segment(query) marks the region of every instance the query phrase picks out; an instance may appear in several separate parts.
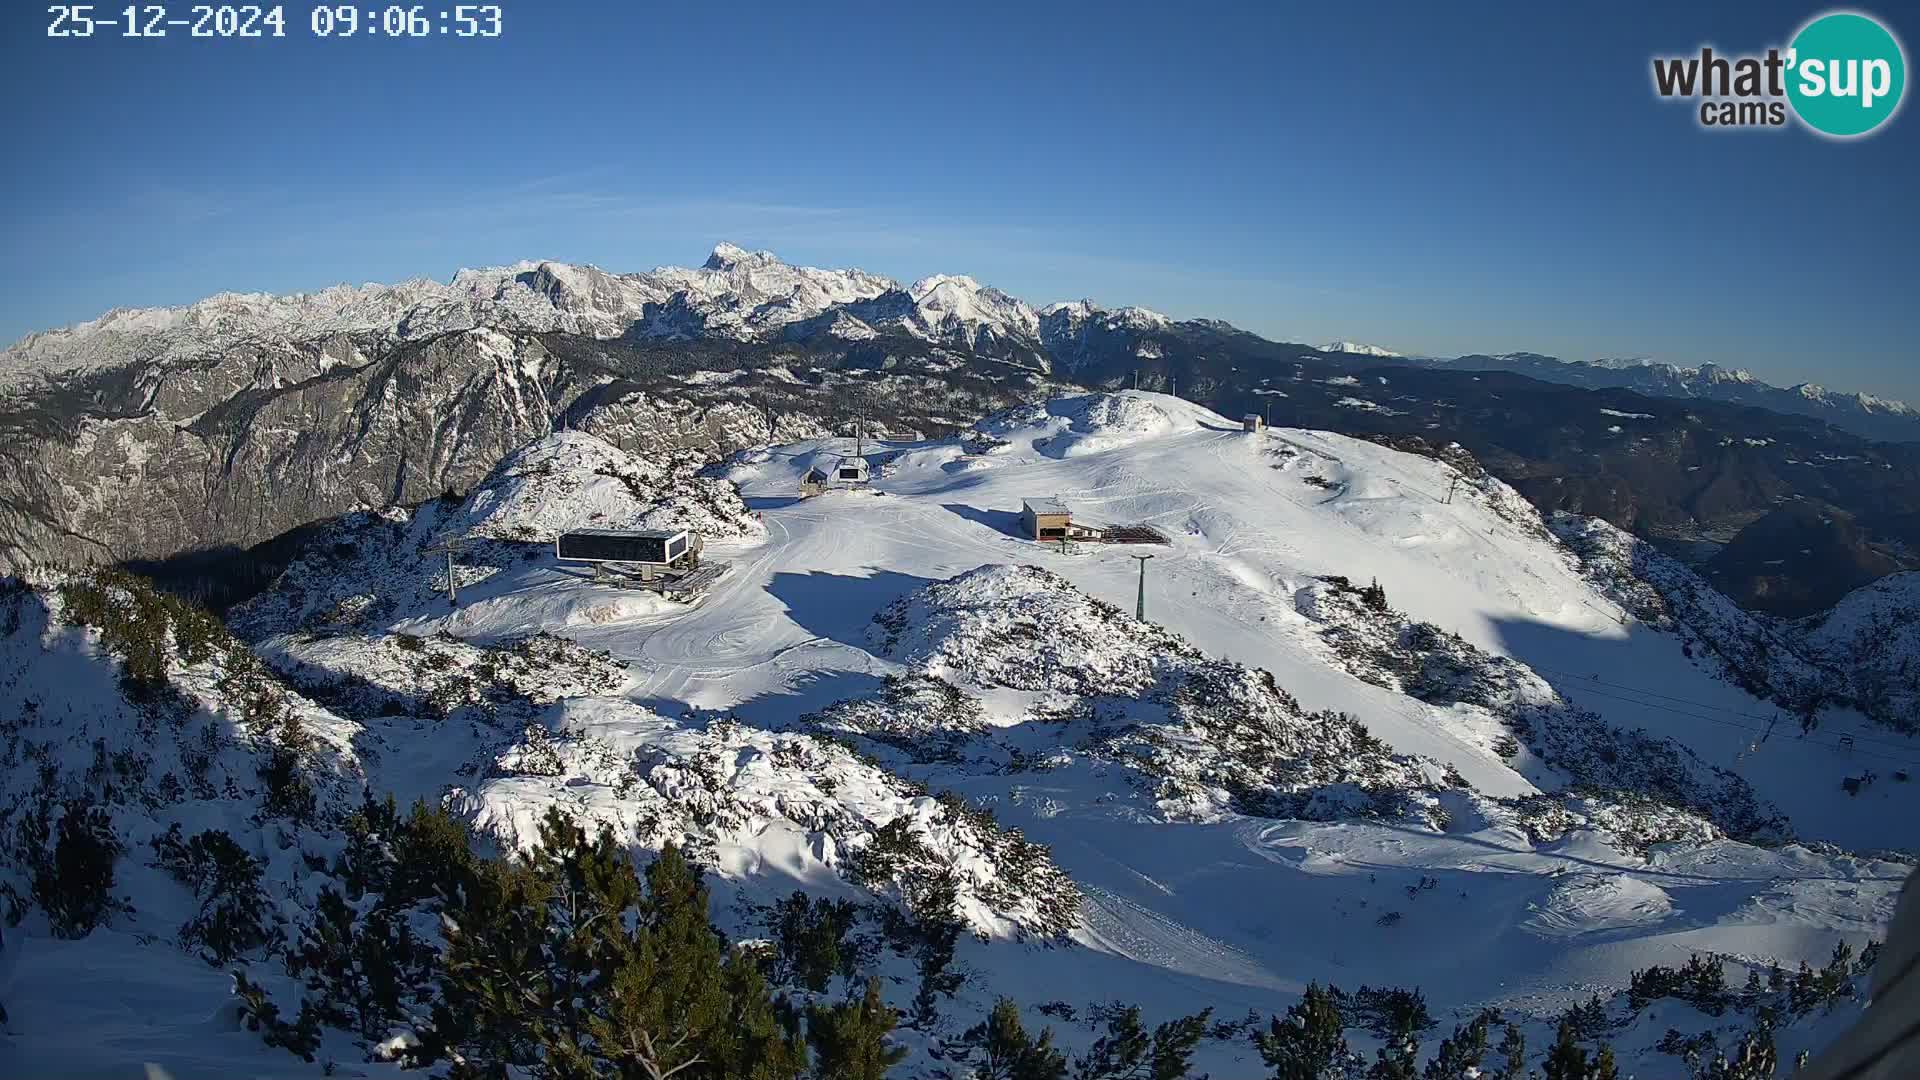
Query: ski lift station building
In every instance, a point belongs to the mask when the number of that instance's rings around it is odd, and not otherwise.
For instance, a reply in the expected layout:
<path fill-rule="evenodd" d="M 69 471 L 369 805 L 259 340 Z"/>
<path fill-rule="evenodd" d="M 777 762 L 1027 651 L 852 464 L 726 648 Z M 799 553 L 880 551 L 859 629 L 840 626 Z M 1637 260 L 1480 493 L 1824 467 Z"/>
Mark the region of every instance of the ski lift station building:
<path fill-rule="evenodd" d="M 856 455 L 841 458 L 834 470 L 834 481 L 844 484 L 864 484 L 871 480 L 869 463 L 865 457 Z"/>
<path fill-rule="evenodd" d="M 697 566 L 703 545 L 699 535 L 686 529 L 657 531 L 604 530 L 579 530 L 561 534 L 556 540 L 556 558 L 561 561 L 600 564 L 630 564 L 641 568 L 643 578 L 650 578 L 660 571 L 680 565 Z"/>
<path fill-rule="evenodd" d="M 864 456 L 841 457 L 832 467 L 815 466 L 809 469 L 801 480 L 800 493 L 803 498 L 817 495 L 834 488 L 862 487 L 871 481 L 871 470 L 868 462 Z"/>
<path fill-rule="evenodd" d="M 1068 537 L 1073 528 L 1070 509 L 1064 501 L 1056 498 L 1023 499 L 1022 526 L 1029 536 L 1037 540 L 1056 540 Z"/>

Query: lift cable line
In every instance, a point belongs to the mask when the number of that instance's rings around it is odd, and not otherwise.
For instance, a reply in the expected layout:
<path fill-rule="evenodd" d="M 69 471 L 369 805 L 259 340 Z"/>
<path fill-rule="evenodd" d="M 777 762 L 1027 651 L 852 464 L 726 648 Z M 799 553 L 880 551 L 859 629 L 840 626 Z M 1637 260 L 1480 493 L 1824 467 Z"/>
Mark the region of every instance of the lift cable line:
<path fill-rule="evenodd" d="M 1685 717 L 1749 732 L 1763 736 L 1767 734 L 1766 729 L 1665 705 L 1610 693 L 1588 687 L 1580 687 L 1582 692 L 1646 708 L 1659 710 Z M 1872 757 L 1902 765 L 1920 767 L 1920 760 L 1907 759 L 1868 750 L 1857 750 L 1851 745 L 1804 736 L 1803 741 L 1816 745 Z"/>
<path fill-rule="evenodd" d="M 1706 709 L 1752 720 L 1772 726 L 1778 719 L 1729 707 L 1700 702 L 1634 686 L 1600 679 L 1594 676 L 1532 664 L 1526 665 L 1537 672 L 1545 672 L 1580 680 L 1582 684 L 1597 684 L 1698 708 Z M 1902 741 L 1862 734 L 1853 736 L 1860 741 L 1874 743 L 1898 750 L 1914 751 L 1920 749 L 1920 743 L 1912 740 Z"/>
<path fill-rule="evenodd" d="M 1756 734 L 1765 737 L 1767 733 L 1765 729 L 1658 704 L 1586 688 L 1584 692 L 1619 701 Z M 1862 756 L 1871 757 L 1903 766 L 1920 767 L 1920 761 L 1867 750 L 1860 750 L 1851 744 L 1852 735 L 1841 735 L 1836 742 L 1807 736 L 1801 737 L 1803 742 Z"/>
<path fill-rule="evenodd" d="M 1629 684 L 1609 681 L 1593 675 L 1539 665 L 1527 664 L 1536 671 L 1551 673 L 1655 697 L 1681 704 L 1747 718 L 1764 721 L 1769 717 L 1726 706 L 1711 704 L 1645 689 Z"/>

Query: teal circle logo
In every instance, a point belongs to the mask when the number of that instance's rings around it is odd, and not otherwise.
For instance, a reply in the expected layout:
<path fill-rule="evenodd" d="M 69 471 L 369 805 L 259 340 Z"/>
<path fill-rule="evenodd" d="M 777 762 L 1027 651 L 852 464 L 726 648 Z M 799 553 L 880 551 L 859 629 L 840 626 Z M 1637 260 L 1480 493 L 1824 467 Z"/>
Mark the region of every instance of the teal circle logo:
<path fill-rule="evenodd" d="M 1845 138 L 1868 134 L 1894 115 L 1902 101 L 1905 79 L 1905 57 L 1899 42 L 1888 29 L 1871 17 L 1851 12 L 1837 12 L 1818 17 L 1801 29 L 1790 45 L 1787 95 L 1796 114 L 1812 129 L 1829 136 Z"/>

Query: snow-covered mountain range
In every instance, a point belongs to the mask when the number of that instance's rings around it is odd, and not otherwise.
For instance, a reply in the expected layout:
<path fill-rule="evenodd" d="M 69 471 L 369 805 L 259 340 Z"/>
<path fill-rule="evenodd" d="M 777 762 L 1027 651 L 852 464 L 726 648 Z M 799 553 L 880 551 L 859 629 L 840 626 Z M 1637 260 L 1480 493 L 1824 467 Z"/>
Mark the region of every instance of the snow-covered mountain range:
<path fill-rule="evenodd" d="M 1090 300 L 1054 303 L 1038 308 L 967 276 L 939 274 L 906 284 L 856 269 L 829 270 L 787 264 L 769 251 L 749 251 L 723 241 L 700 267 L 624 273 L 549 261 L 459 271 L 446 283 L 421 278 L 392 285 L 343 286 L 291 296 L 226 293 L 182 307 L 116 310 L 84 323 L 30 335 L 0 353 L 0 394 L 33 389 L 47 381 L 62 382 L 136 361 L 161 365 L 206 357 L 224 349 L 276 341 L 339 341 L 341 362 L 394 344 L 479 328 L 658 341 L 866 340 L 891 330 L 978 351 L 1022 353 L 1043 366 L 1072 370 L 1100 354 L 1093 347 L 1103 333 L 1162 329 L 1174 323 L 1167 316 L 1139 307 L 1102 308 Z M 1403 355 L 1376 345 L 1337 341 L 1318 347 L 1322 352 L 1384 358 Z"/>
<path fill-rule="evenodd" d="M 906 285 L 856 269 L 830 270 L 788 265 L 772 254 L 721 243 L 700 268 L 623 273 L 547 261 L 459 272 L 449 281 L 415 280 L 393 285 L 346 286 L 297 295 L 222 294 L 182 307 L 115 311 L 77 326 L 30 335 L 0 355 L 0 389 L 18 391 L 45 380 L 63 381 L 137 360 L 160 367 L 236 347 L 274 342 L 338 341 L 341 362 L 385 346 L 479 328 L 662 341 L 713 339 L 740 341 L 806 340 L 819 335 L 861 341 L 893 328 L 933 341 L 983 349 L 992 344 L 1037 350 L 1044 336 L 1072 336 L 1090 320 L 1166 319 L 1134 308 L 1111 313 L 1085 302 L 1047 308 L 1047 319 L 1025 303 L 965 276 L 936 275 Z"/>
<path fill-rule="evenodd" d="M 1172 320 L 1143 308 L 1104 309 L 1084 300 L 1038 308 L 964 275 L 934 275 L 906 285 L 856 269 L 831 270 L 789 265 L 773 255 L 722 242 L 701 267 L 623 273 L 548 261 L 458 272 L 446 283 L 421 278 L 394 285 L 341 286 L 306 295 L 221 294 L 184 307 L 116 310 L 85 323 L 31 335 L 0 352 L 0 395 L 128 364 L 203 359 L 222 350 L 277 341 L 338 341 L 338 363 L 384 346 L 480 327 L 660 341 L 869 339 L 893 329 L 936 343 L 1016 357 L 1070 372 L 1103 355 L 1089 346 L 1104 331 L 1168 327 Z M 1745 370 L 1707 364 L 1691 367 L 1645 359 L 1570 361 L 1519 351 L 1428 360 L 1456 368 L 1509 370 L 1572 385 L 1628 388 L 1651 394 L 1737 402 L 1821 419 L 1877 438 L 1920 439 L 1920 408 L 1871 394 L 1834 392 L 1811 382 L 1783 388 L 1767 384 Z M 1406 354 L 1371 344 L 1339 339 L 1315 347 L 1324 354 L 1404 360 Z"/>
<path fill-rule="evenodd" d="M 1872 669 L 1903 678 L 1904 577 L 1803 626 L 1746 613 L 1650 544 L 1590 518 L 1546 517 L 1457 446 L 1403 450 L 1319 430 L 1255 431 L 1168 394 L 1062 395 L 1010 407 L 950 437 L 870 440 L 872 488 L 796 499 L 802 474 L 851 450 L 847 436 L 762 437 L 713 466 L 580 430 L 540 433 L 501 455 L 467 493 L 346 513 L 309 529 L 279 576 L 221 622 L 116 571 L 37 570 L 0 592 L 0 900 L 8 902 L 0 1072 L 47 1077 L 114 1075 L 150 1062 L 174 1075 L 403 1075 L 400 1068 L 541 1052 L 464 1035 L 456 999 L 476 961 L 478 893 L 430 880 L 457 826 L 487 852 L 533 850 L 556 808 L 644 861 L 670 844 L 705 870 L 712 920 L 796 1008 L 857 997 L 866 974 L 900 1015 L 898 1078 L 991 1076 L 985 1017 L 1000 997 L 1095 1077 L 1096 1040 L 1127 1005 L 1153 1025 L 1198 1014 L 1192 1074 L 1269 1076 L 1270 1037 L 1311 984 L 1337 984 L 1349 1052 L 1425 1066 L 1443 1033 L 1484 1016 L 1516 1033 L 1523 1071 L 1561 1039 L 1585 1052 L 1609 1044 L 1626 1074 L 1663 1078 L 1765 1045 L 1782 1061 L 1820 1046 L 1861 1011 L 1864 980 L 1920 838 L 1915 742 L 1862 694 L 1829 685 L 1830 664 L 1867 637 L 1886 642 Z M 727 573 L 693 608 L 616 586 L 553 558 L 552 538 L 567 528 L 694 526 Z M 1146 622 L 1133 617 L 1141 548 L 1039 546 L 1019 534 L 1022 499 L 1060 497 L 1083 522 L 1151 525 L 1169 538 L 1145 571 Z M 548 899 L 524 970 L 541 987 L 577 927 Z M 801 916 L 830 901 L 836 957 L 817 979 L 796 974 L 819 940 Z M 568 1010 L 531 987 L 515 1008 Z M 1435 1080 L 1481 1075 L 1449 1057 Z M 377 799 L 422 805 L 389 821 Z"/>
<path fill-rule="evenodd" d="M 1586 387 L 1619 387 L 1655 396 L 1721 401 L 1749 405 L 1787 414 L 1812 417 L 1867 437 L 1920 442 L 1920 407 L 1867 393 L 1834 391 L 1810 382 L 1784 387 L 1768 384 L 1747 370 L 1712 364 L 1688 366 L 1642 358 L 1623 360 L 1570 361 L 1535 353 L 1521 352 L 1491 355 L 1477 354 L 1433 362 L 1458 369 L 1511 371 L 1548 381 Z"/>
<path fill-rule="evenodd" d="M 1378 357 L 1400 357 L 1404 354 L 1376 345 L 1341 340 L 1332 342 L 1319 346 L 1320 351 L 1332 354 L 1345 354 Z"/>
<path fill-rule="evenodd" d="M 0 354 L 0 568 L 65 563 L 233 563 L 247 551 L 328 515 L 465 492 L 516 447 L 554 430 L 587 430 L 633 453 L 717 458 L 749 446 L 854 430 L 862 420 L 901 433 L 954 433 L 985 413 L 1069 387 L 1172 391 L 1234 417 L 1257 412 L 1279 423 L 1399 436 L 1441 433 L 1461 441 L 1542 508 L 1594 513 L 1649 537 L 1731 544 L 1715 580 L 1743 602 L 1788 615 L 1815 613 L 1866 580 L 1920 564 L 1920 446 L 1873 446 L 1819 425 L 1750 410 L 1689 404 L 1685 416 L 1609 390 L 1584 399 L 1531 386 L 1482 384 L 1480 376 L 1344 340 L 1320 348 L 1272 342 L 1222 323 L 1078 301 L 1036 307 L 966 276 L 938 275 L 905 285 L 867 272 L 790 266 L 770 254 L 720 244 L 701 267 L 620 274 L 551 262 L 460 272 L 449 281 L 343 287 L 297 296 L 226 294 L 180 308 L 114 312 L 86 324 L 31 336 Z M 1780 570 L 1787 553 L 1823 549 L 1774 517 L 1789 510 L 1849 524 L 1832 557 Z M 1468 369 L 1533 362 L 1518 355 L 1448 362 Z M 1609 380 L 1652 368 L 1602 368 Z M 1790 413 L 1823 398 L 1796 395 Z M 1539 378 L 1567 378 L 1557 362 Z"/>

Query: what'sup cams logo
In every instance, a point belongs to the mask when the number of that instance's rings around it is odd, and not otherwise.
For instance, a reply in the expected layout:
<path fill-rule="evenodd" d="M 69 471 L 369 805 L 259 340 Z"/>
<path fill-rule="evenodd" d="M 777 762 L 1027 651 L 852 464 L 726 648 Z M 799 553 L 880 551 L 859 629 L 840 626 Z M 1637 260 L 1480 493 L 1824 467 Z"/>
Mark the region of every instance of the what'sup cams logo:
<path fill-rule="evenodd" d="M 1764 55 L 1724 56 L 1705 46 L 1695 55 L 1653 58 L 1652 71 L 1655 91 L 1661 98 L 1697 100 L 1697 123 L 1706 128 L 1777 128 L 1788 124 L 1790 115 L 1819 135 L 1843 139 L 1867 135 L 1883 127 L 1900 108 L 1905 86 L 1906 60 L 1902 45 L 1887 26 L 1869 15 L 1841 10 L 1817 16 L 1799 30 L 1785 49 L 1769 48 Z"/>

